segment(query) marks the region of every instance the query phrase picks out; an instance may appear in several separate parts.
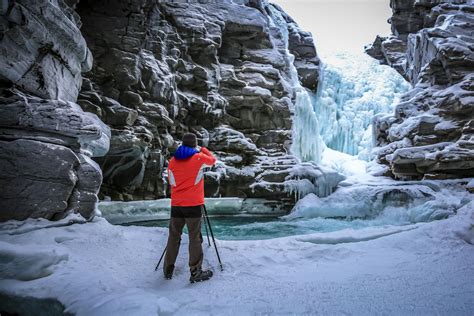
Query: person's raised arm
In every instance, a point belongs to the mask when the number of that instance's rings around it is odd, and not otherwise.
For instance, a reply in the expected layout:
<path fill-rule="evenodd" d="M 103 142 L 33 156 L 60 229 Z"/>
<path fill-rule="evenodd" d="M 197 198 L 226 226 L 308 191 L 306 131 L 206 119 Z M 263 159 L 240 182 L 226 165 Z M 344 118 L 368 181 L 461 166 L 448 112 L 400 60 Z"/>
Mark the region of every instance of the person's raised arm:
<path fill-rule="evenodd" d="M 213 155 L 207 148 L 203 147 L 201 147 L 200 153 L 200 157 L 199 157 L 203 163 L 204 164 L 209 167 L 214 165 L 215 164 L 217 160 L 216 159 Z"/>

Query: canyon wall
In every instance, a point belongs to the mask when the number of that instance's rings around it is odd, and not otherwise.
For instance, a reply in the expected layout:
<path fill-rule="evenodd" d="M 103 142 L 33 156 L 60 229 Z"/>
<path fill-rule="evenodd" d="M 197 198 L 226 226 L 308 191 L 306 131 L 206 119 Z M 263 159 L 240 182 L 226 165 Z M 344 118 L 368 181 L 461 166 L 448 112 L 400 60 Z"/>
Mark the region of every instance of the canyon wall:
<path fill-rule="evenodd" d="M 187 131 L 197 133 L 200 145 L 207 146 L 220 160 L 216 167 L 206 173 L 206 196 L 224 196 L 251 197 L 274 199 L 276 204 L 292 203 L 294 199 L 288 191 L 286 180 L 315 182 L 317 177 L 325 176 L 313 163 L 310 174 L 293 174 L 293 168 L 299 161 L 287 153 L 291 142 L 292 115 L 295 104 L 295 89 L 301 85 L 315 92 L 318 83 L 319 61 L 311 35 L 301 30 L 293 20 L 278 7 L 258 1 L 101 1 L 83 0 L 75 8 L 82 21 L 82 32 L 94 57 L 93 69 L 84 75 L 84 84 L 77 100 L 84 110 L 93 112 L 111 127 L 112 134 L 110 150 L 104 157 L 96 159 L 105 174 L 101 191 L 102 197 L 114 200 L 134 200 L 162 198 L 168 195 L 165 177 L 166 162 L 177 147 L 183 134 Z"/>
<path fill-rule="evenodd" d="M 315 163 L 303 163 L 288 153 L 291 140 L 296 89 L 317 90 L 320 62 L 310 33 L 305 32 L 279 7 L 259 0 L 211 1 L 162 1 L 140 0 L 123 1 L 61 0 L 45 1 L 16 0 L 2 2 L 0 21 L 0 162 L 0 220 L 40 217 L 58 219 L 71 212 L 79 212 L 87 218 L 92 217 L 97 197 L 115 200 L 157 199 L 168 195 L 165 177 L 166 163 L 186 131 L 197 133 L 201 145 L 209 147 L 219 158 L 218 165 L 206 173 L 206 196 L 231 196 L 264 198 L 289 208 L 295 200 L 293 193 L 303 187 L 310 191 L 328 194 L 326 186 L 318 188 L 317 183 L 332 178 L 332 188 L 341 179 L 335 174 L 322 172 Z"/>
<path fill-rule="evenodd" d="M 378 161 L 385 164 L 389 167 L 386 174 L 403 179 L 437 178 L 435 179 L 470 177 L 474 176 L 474 7 L 472 0 L 440 1 L 436 0 L 391 0 L 390 4 L 393 12 L 390 21 L 393 35 L 387 38 L 378 37 L 372 45 L 366 48 L 368 54 L 400 72 L 412 84 L 413 89 L 404 96 L 402 102 L 396 106 L 394 115 L 376 117 L 374 122 L 376 145 L 381 147 L 375 151 Z"/>

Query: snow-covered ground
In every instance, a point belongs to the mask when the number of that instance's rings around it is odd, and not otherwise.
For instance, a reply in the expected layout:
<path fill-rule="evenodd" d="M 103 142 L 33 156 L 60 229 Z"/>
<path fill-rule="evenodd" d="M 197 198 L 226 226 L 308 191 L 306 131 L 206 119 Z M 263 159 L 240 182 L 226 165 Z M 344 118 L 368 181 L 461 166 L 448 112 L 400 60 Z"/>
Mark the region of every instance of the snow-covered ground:
<path fill-rule="evenodd" d="M 111 226 L 105 219 L 97 218 L 92 223 L 85 223 L 79 218 L 72 217 L 53 223 L 42 220 L 3 223 L 0 227 L 0 292 L 21 296 L 44 298 L 56 298 L 66 307 L 66 311 L 80 315 L 242 315 L 253 314 L 400 315 L 472 315 L 474 310 L 474 200 L 457 211 L 456 215 L 444 220 L 398 227 L 369 228 L 256 241 L 217 241 L 225 270 L 219 272 L 215 253 L 205 245 L 205 266 L 214 269 L 215 275 L 211 281 L 190 285 L 187 264 L 187 239 L 184 235 L 175 275 L 172 280 L 164 280 L 161 271 L 153 271 L 165 243 L 168 230 L 160 228 Z"/>

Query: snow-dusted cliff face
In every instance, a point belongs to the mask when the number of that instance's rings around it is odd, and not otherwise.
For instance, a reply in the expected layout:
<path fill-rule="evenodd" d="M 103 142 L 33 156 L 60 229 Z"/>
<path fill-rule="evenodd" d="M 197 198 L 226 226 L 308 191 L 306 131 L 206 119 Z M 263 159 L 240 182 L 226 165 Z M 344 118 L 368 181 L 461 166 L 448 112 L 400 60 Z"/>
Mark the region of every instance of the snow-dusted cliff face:
<path fill-rule="evenodd" d="M 391 19 L 393 37 L 379 38 L 366 50 L 370 55 L 395 68 L 412 84 L 413 89 L 404 96 L 401 103 L 397 105 L 394 115 L 379 117 L 375 120 L 377 145 L 382 147 L 376 153 L 379 160 L 390 167 L 389 174 L 399 178 L 453 178 L 474 176 L 474 27 L 474 5 L 472 0 L 440 1 L 401 0 L 391 0 L 393 15 Z"/>
<path fill-rule="evenodd" d="M 236 196 L 241 197 L 288 198 L 283 180 L 291 178 L 290 170 L 297 162 L 297 158 L 287 155 L 292 133 L 292 113 L 295 101 L 295 90 L 305 87 L 314 91 L 318 85 L 319 61 L 311 35 L 299 29 L 296 23 L 278 7 L 263 1 L 115 1 L 101 2 L 84 0 L 79 2 L 76 9 L 82 20 L 82 32 L 94 57 L 93 69 L 87 74 L 77 102 L 86 110 L 93 112 L 112 128 L 110 152 L 105 156 L 96 160 L 104 171 L 103 195 L 118 200 L 162 198 L 166 195 L 166 183 L 162 175 L 166 161 L 176 148 L 184 132 L 191 131 L 196 133 L 204 146 L 208 146 L 218 157 L 220 162 L 217 168 L 207 174 L 207 196 Z"/>
<path fill-rule="evenodd" d="M 2 1 L 0 15 L 0 221 L 11 219 L 23 219 L 30 217 L 61 218 L 65 213 L 78 211 L 87 219 L 93 212 L 102 178 L 100 169 L 91 157 L 104 155 L 108 151 L 110 134 L 108 127 L 94 114 L 85 112 L 75 102 L 80 90 L 82 79 L 81 73 L 90 69 L 92 65 L 91 54 L 79 30 L 80 23 L 77 15 L 61 1 L 18 0 L 14 1 Z"/>
<path fill-rule="evenodd" d="M 0 104 L 0 220 L 34 217 L 58 218 L 80 209 L 85 218 L 91 216 L 103 175 L 102 195 L 117 200 L 161 198 L 167 194 L 163 174 L 166 161 L 177 146 L 182 134 L 189 131 L 197 133 L 202 143 L 216 153 L 220 161 L 218 167 L 208 174 L 208 195 L 273 198 L 293 203 L 290 192 L 299 188 L 301 180 L 308 189 L 317 178 L 326 176 L 315 164 L 307 163 L 306 168 L 295 168 L 300 159 L 288 154 L 292 133 L 292 116 L 296 101 L 296 91 L 317 90 L 320 63 L 311 35 L 301 30 L 291 18 L 278 7 L 259 0 L 209 1 L 153 1 L 149 0 L 115 1 L 45 1 L 16 0 L 2 2 L 0 21 Z"/>

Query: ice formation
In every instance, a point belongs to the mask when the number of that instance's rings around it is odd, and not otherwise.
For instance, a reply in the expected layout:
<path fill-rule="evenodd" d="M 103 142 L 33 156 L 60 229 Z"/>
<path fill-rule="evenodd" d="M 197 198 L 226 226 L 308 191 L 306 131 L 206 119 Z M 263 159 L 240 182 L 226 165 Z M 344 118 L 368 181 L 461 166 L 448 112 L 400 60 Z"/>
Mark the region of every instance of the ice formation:
<path fill-rule="evenodd" d="M 381 65 L 376 61 L 364 54 L 334 53 L 323 57 L 322 78 L 314 104 L 314 108 L 317 118 L 320 123 L 320 134 L 325 144 L 332 149 L 353 155 L 357 155 L 362 159 L 368 160 L 372 142 L 371 124 L 373 116 L 380 113 L 393 113 L 393 106 L 399 101 L 400 95 L 408 90 L 409 85 L 395 70 L 388 66 Z"/>
<path fill-rule="evenodd" d="M 170 199 L 159 199 L 157 200 L 150 200 L 123 202 L 113 201 L 107 201 L 99 203 L 98 208 L 102 216 L 110 222 L 114 224 L 120 224 L 132 222 L 169 219 L 170 213 Z M 227 198 L 206 198 L 206 206 L 207 212 L 211 215 L 280 215 L 286 214 L 283 209 L 279 209 L 267 204 L 265 199 L 229 197 Z"/>
<path fill-rule="evenodd" d="M 313 194 L 309 194 L 298 202 L 293 211 L 287 218 L 312 218 L 316 217 L 331 218 L 369 219 L 373 221 L 372 225 L 402 225 L 412 223 L 430 221 L 445 218 L 456 213 L 461 208 L 471 200 L 465 189 L 464 181 L 422 181 L 420 182 L 395 183 L 385 185 L 379 184 L 372 185 L 362 184 L 339 188 L 336 192 L 325 198 L 320 198 Z"/>

